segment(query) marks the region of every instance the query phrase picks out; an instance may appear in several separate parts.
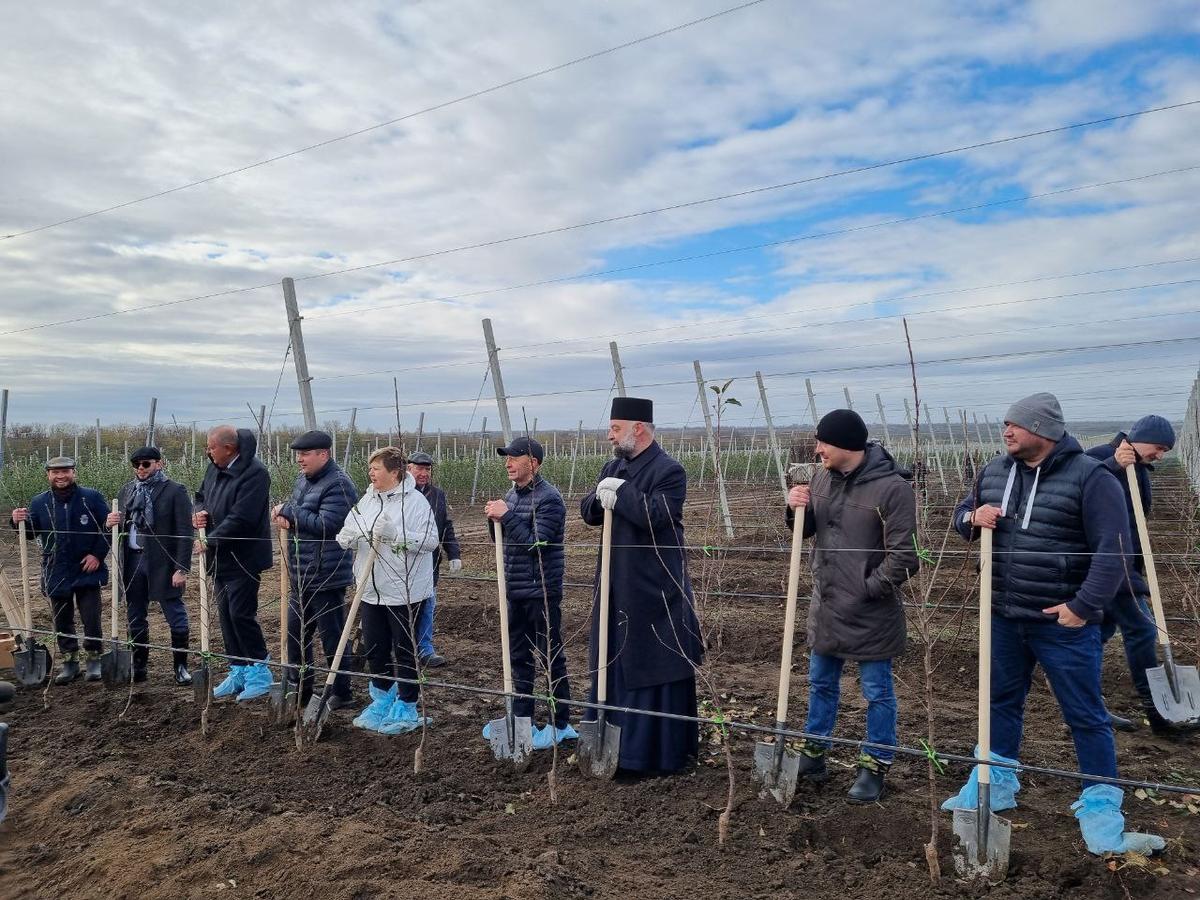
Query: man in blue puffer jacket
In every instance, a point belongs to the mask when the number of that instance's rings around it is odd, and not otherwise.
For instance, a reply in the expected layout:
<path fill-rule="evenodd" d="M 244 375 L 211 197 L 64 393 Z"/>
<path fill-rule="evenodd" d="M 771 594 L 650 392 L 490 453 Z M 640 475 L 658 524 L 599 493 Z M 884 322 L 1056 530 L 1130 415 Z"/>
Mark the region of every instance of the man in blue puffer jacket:
<path fill-rule="evenodd" d="M 79 643 L 75 632 L 74 607 L 78 606 L 85 637 L 84 644 L 87 681 L 99 681 L 101 677 L 99 661 L 102 633 L 100 588 L 108 584 L 108 571 L 105 561 L 110 547 L 105 523 L 110 509 L 100 492 L 76 484 L 75 460 L 68 457 L 54 457 L 47 462 L 46 469 L 50 489 L 33 498 L 28 508 L 16 508 L 12 515 L 13 528 L 23 520 L 42 550 L 42 588 L 51 603 L 62 665 L 54 684 L 66 685 L 80 676 Z"/>
<path fill-rule="evenodd" d="M 299 687 L 301 704 L 312 694 L 313 636 L 319 628 L 327 665 L 331 665 L 345 621 L 345 591 L 353 581 L 352 568 L 353 554 L 336 543 L 336 537 L 357 497 L 356 485 L 331 457 L 332 438 L 323 431 L 308 431 L 291 443 L 300 470 L 290 500 L 272 510 L 276 525 L 288 532 L 287 562 L 291 585 L 288 615 L 288 664 L 297 668 L 303 655 L 304 675 L 297 679 L 295 668 L 289 671 L 288 679 Z M 337 675 L 328 703 L 333 710 L 353 703 L 349 675 Z"/>
<path fill-rule="evenodd" d="M 1024 708 L 1035 667 L 1041 665 L 1072 734 L 1080 772 L 1090 775 L 1117 778 L 1116 748 L 1101 690 L 1102 646 L 1099 627 L 1121 584 L 1130 547 L 1129 522 L 1120 485 L 1099 461 L 1084 454 L 1078 442 L 1066 432 L 1060 404 L 1052 394 L 1039 392 L 1014 403 L 1005 415 L 1003 437 L 1008 454 L 994 459 L 981 471 L 973 491 L 958 504 L 952 522 L 963 537 L 972 541 L 983 527 L 994 531 L 991 697 L 992 756 L 999 762 L 1015 763 L 1021 746 Z M 1113 785 L 1085 779 L 1081 796 L 1073 807 L 1089 852 L 1150 852 L 1165 846 L 1159 836 L 1123 832 L 1122 791 Z M 1017 778 L 1013 770 L 993 768 L 992 811 L 1016 807 Z M 978 773 L 973 770 L 967 785 L 942 808 L 976 808 Z"/>
<path fill-rule="evenodd" d="M 497 448 L 497 454 L 505 457 L 506 469 L 513 486 L 503 499 L 487 502 L 484 514 L 503 531 L 508 604 L 510 648 L 515 692 L 532 693 L 538 668 L 545 669 L 549 662 L 550 693 L 554 696 L 553 721 L 534 731 L 534 749 L 545 749 L 558 742 L 579 737 L 568 721 L 570 694 L 565 653 L 561 636 L 561 607 L 565 558 L 564 544 L 566 509 L 560 492 L 538 473 L 545 454 L 539 441 L 519 436 L 509 446 Z M 515 716 L 532 717 L 534 705 L 532 699 L 516 699 L 513 706 Z"/>

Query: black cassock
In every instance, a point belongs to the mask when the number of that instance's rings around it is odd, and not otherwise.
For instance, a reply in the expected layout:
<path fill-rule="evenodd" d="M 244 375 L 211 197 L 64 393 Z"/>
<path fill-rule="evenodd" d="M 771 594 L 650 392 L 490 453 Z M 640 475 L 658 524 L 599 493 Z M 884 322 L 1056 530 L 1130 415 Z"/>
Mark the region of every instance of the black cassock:
<path fill-rule="evenodd" d="M 703 651 L 684 551 L 683 509 L 686 496 L 686 472 L 654 442 L 633 460 L 614 459 L 604 466 L 599 478 L 625 478 L 613 510 L 607 704 L 693 716 L 697 715 L 694 667 L 702 658 Z M 695 723 L 627 713 L 611 713 L 609 720 L 622 728 L 619 768 L 638 771 L 672 771 L 685 767 L 698 751 L 698 728 Z M 588 668 L 597 670 L 599 564 L 597 562 Z M 604 511 L 593 489 L 581 502 L 581 516 L 588 525 L 602 526 Z M 589 698 L 595 703 L 596 693 L 594 683 Z M 585 711 L 584 718 L 593 719 L 595 714 Z"/>

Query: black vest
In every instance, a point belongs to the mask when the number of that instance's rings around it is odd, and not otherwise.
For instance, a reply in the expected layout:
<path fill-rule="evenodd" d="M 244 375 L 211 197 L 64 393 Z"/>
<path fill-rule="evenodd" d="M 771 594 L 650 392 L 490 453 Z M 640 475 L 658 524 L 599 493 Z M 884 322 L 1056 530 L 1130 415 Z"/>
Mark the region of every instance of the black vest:
<path fill-rule="evenodd" d="M 1066 436 L 1051 457 L 1043 463 L 1039 474 L 1008 455 L 993 460 L 980 475 L 978 504 L 1002 505 L 1011 472 L 1016 469 L 1004 516 L 998 520 L 993 543 L 993 612 L 1006 617 L 1046 621 L 1042 610 L 1073 599 L 1086 578 L 1091 560 L 1082 514 L 1083 485 L 1101 463 L 1083 453 L 1075 439 Z M 1026 509 L 1033 493 L 1032 511 Z M 1022 527 L 1028 511 L 1028 527 Z"/>

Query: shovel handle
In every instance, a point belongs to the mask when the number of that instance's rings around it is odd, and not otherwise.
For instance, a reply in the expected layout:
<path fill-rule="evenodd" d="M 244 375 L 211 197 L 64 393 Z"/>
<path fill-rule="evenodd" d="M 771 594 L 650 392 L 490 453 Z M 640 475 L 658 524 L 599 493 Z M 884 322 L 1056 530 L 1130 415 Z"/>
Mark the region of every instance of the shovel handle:
<path fill-rule="evenodd" d="M 513 688 L 510 649 L 507 587 L 504 563 L 504 544 L 503 531 L 499 522 L 493 522 L 497 575 L 498 599 L 501 640 L 503 683 L 503 689 L 506 694 L 512 694 Z"/>
<path fill-rule="evenodd" d="M 377 545 L 372 541 L 363 573 L 356 587 L 349 611 L 325 683 L 326 691 L 322 697 L 327 698 L 331 696 L 330 692 L 340 668 L 344 653 L 354 628 L 362 598 L 368 583 L 371 579 L 377 556 Z"/>
<path fill-rule="evenodd" d="M 26 632 L 26 642 L 31 641 L 33 637 L 33 622 L 31 601 L 28 580 L 27 526 L 25 521 L 20 521 L 19 526 L 19 540 L 21 576 Z"/>
<path fill-rule="evenodd" d="M 786 722 L 789 702 L 790 674 L 793 652 L 797 602 L 802 555 L 804 521 L 806 508 L 803 504 L 795 509 L 789 569 L 779 681 L 776 722 Z"/>
<path fill-rule="evenodd" d="M 200 647 L 202 653 L 208 653 L 210 646 L 210 610 L 208 592 L 206 561 L 206 554 L 202 551 L 199 555 L 199 583 L 200 605 L 199 611 L 200 625 Z M 198 537 L 202 547 L 206 540 L 206 529 L 202 527 L 198 529 Z"/>
<path fill-rule="evenodd" d="M 600 570 L 598 636 L 597 645 L 597 675 L 596 694 L 598 703 L 603 704 L 607 701 L 607 680 L 609 645 L 609 618 L 611 583 L 610 579 L 612 546 L 612 510 L 605 507 L 603 515 Z M 600 710 L 597 717 L 603 717 L 604 711 Z"/>
<path fill-rule="evenodd" d="M 115 648 L 115 642 L 118 637 L 118 608 L 121 591 L 120 558 L 120 548 L 119 543 L 120 525 L 114 525 L 111 530 L 112 587 L 111 596 L 110 629 Z M 113 498 L 112 505 L 112 511 L 119 512 L 119 498 Z"/>
<path fill-rule="evenodd" d="M 1134 464 L 1126 467 L 1127 479 L 1148 582 L 1153 613 L 1156 625 L 1158 643 L 1164 647 L 1169 645 L 1169 638 L 1163 605 L 1151 546 L 1149 533 Z"/>
<path fill-rule="evenodd" d="M 979 648 L 978 679 L 978 740 L 981 760 L 990 760 L 990 691 L 992 635 L 991 631 L 992 607 L 993 529 L 980 528 Z M 978 780 L 980 785 L 990 785 L 990 765 L 985 763 L 978 766 Z"/>
<path fill-rule="evenodd" d="M 288 546 L 287 531 L 281 528 L 277 531 L 281 557 L 280 586 L 280 659 L 281 665 L 286 658 L 288 629 L 288 601 L 290 593 L 290 575 L 288 563 Z"/>

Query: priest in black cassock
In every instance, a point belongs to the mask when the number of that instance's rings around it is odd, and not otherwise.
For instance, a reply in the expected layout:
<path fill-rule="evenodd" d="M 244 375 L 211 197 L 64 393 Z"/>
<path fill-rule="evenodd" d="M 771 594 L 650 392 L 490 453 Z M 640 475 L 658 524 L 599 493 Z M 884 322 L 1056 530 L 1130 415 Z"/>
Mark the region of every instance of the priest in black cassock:
<path fill-rule="evenodd" d="M 613 510 L 609 647 L 598 649 L 599 571 L 597 567 L 589 656 L 590 670 L 597 671 L 599 649 L 607 651 L 608 671 L 607 704 L 691 716 L 697 715 L 694 666 L 702 659 L 703 650 L 685 558 L 683 512 L 686 495 L 686 472 L 654 439 L 653 403 L 647 399 L 621 397 L 613 399 L 608 437 L 616 458 L 605 465 L 596 488 L 581 501 L 581 516 L 588 525 L 602 526 L 604 509 Z M 619 769 L 641 772 L 667 772 L 682 769 L 696 757 L 698 749 L 697 723 L 616 711 L 607 720 L 622 728 Z M 589 698 L 595 703 L 595 684 Z"/>

